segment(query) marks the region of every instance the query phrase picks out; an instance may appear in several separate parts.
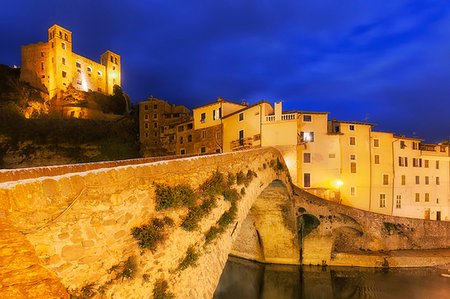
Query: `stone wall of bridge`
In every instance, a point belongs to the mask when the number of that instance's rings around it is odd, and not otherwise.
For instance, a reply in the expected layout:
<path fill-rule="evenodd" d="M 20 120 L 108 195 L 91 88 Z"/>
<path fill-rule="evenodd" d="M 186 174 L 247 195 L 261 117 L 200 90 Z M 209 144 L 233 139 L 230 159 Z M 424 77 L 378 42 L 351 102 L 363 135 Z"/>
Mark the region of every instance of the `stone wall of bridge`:
<path fill-rule="evenodd" d="M 277 158 L 283 166 L 282 157 L 276 149 L 262 149 L 208 156 L 184 158 L 157 162 L 106 168 L 0 183 L 0 209 L 33 246 L 37 256 L 45 267 L 54 273 L 71 293 L 105 293 L 108 297 L 139 298 L 150 296 L 157 280 L 165 280 L 168 284 L 168 292 L 175 294 L 177 298 L 210 298 L 215 289 L 238 231 L 258 195 L 274 180 L 289 181 L 287 171 L 275 168 Z M 230 207 L 230 203 L 219 199 L 215 208 L 202 219 L 197 230 L 190 232 L 179 226 L 188 211 L 186 207 L 157 211 L 155 207 L 155 183 L 164 183 L 171 186 L 184 183 L 195 189 L 217 171 L 226 174 L 250 170 L 258 175 L 246 186 L 236 186 L 239 192 L 245 193 L 237 203 L 237 218 L 215 241 L 205 245 L 205 234 Z M 167 238 L 154 252 L 141 248 L 131 233 L 131 228 L 148 223 L 152 217 L 169 217 L 174 220 L 174 225 L 166 230 Z M 298 263 L 298 251 L 295 228 L 291 227 L 284 230 L 289 239 L 284 248 L 279 248 L 283 253 L 283 262 Z M 199 254 L 196 264 L 182 271 L 177 270 L 186 253 L 189 246 L 193 246 Z M 270 247 L 270 231 L 262 234 L 266 243 L 266 256 L 277 257 L 276 249 Z M 117 275 L 127 267 L 133 268 L 132 278 Z M 293 204 L 287 212 L 294 219 Z M 259 225 L 268 229 L 270 223 Z"/>

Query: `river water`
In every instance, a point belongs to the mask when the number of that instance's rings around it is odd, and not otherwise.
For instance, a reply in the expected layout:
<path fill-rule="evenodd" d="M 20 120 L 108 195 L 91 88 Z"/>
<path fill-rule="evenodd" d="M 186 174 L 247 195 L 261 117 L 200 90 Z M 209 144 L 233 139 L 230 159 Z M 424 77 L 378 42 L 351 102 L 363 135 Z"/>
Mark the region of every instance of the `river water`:
<path fill-rule="evenodd" d="M 447 273 L 447 270 L 431 268 L 397 268 L 385 270 L 369 268 L 347 267 L 292 266 L 282 265 L 266 265 L 233 257 L 229 257 L 218 286 L 214 294 L 214 299 L 254 299 L 259 298 L 270 299 L 313 298 L 409 298 L 450 299 L 450 278 L 443 277 L 440 273 Z"/>

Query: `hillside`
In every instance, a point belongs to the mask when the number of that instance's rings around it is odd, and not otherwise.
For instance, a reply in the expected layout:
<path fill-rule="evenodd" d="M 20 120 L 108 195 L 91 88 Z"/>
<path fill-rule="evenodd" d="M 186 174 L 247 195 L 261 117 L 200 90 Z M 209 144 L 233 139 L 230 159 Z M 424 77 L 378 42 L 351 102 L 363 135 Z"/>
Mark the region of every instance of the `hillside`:
<path fill-rule="evenodd" d="M 129 99 L 117 85 L 114 96 L 108 96 L 94 92 L 85 92 L 69 89 L 58 102 L 50 100 L 45 92 L 36 89 L 23 82 L 19 82 L 20 69 L 0 65 L 0 168 L 13 168 L 85 162 L 135 158 L 139 157 L 139 135 L 138 114 L 125 113 L 129 108 Z M 91 111 L 97 111 L 95 119 L 83 119 L 71 118 L 58 113 L 60 107 L 83 107 Z"/>

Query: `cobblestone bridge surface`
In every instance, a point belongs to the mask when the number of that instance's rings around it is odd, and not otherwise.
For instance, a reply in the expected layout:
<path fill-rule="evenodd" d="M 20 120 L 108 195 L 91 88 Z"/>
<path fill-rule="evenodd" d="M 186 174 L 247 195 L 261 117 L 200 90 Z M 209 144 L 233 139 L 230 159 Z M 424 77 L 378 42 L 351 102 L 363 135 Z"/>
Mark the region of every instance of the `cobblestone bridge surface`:
<path fill-rule="evenodd" d="M 171 293 L 178 298 L 211 298 L 229 254 L 268 263 L 297 264 L 301 262 L 315 264 L 338 264 L 379 266 L 379 259 L 366 257 L 368 252 L 384 250 L 449 248 L 449 223 L 384 216 L 342 206 L 319 199 L 292 185 L 281 154 L 274 148 L 263 148 L 257 150 L 155 161 L 149 160 L 98 163 L 61 166 L 45 169 L 1 172 L 0 197 L 0 297 L 26 296 L 58 298 L 67 297 L 68 293 L 86 295 L 104 294 L 108 297 L 125 298 L 146 298 L 156 291 Z M 191 232 L 181 225 L 191 211 L 187 206 L 160 210 L 156 208 L 155 184 L 177 185 L 186 184 L 196 190 L 216 172 L 226 175 L 256 173 L 240 183 L 230 183 L 241 196 L 236 203 L 236 215 L 230 224 L 222 229 L 215 239 L 207 241 L 206 237 L 213 227 L 217 227 L 231 206 L 230 202 L 219 196 L 216 203 Z M 132 228 L 148 224 L 153 218 L 173 220 L 163 231 L 164 240 L 153 250 L 141 248 L 131 233 Z M 394 265 L 396 261 L 391 259 L 389 264 Z"/>

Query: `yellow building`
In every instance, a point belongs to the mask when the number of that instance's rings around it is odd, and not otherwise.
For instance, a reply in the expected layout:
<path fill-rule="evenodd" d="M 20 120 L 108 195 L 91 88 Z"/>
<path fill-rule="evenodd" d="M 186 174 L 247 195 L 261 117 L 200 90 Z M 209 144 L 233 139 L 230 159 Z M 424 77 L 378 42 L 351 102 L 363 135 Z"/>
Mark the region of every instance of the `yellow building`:
<path fill-rule="evenodd" d="M 266 146 L 276 147 L 282 153 L 294 183 L 307 191 L 323 198 L 358 208 L 385 214 L 439 220 L 450 220 L 450 192 L 449 188 L 450 157 L 448 145 L 427 145 L 420 142 L 424 140 L 395 136 L 391 133 L 372 131 L 374 124 L 350 121 L 328 120 L 328 112 L 283 111 L 281 102 L 275 103 L 274 108 L 269 102 L 263 101 L 250 105 L 238 104 L 220 99 L 216 102 L 195 108 L 192 120 L 178 124 L 176 132 L 176 154 L 189 154 L 233 151 Z"/>
<path fill-rule="evenodd" d="M 20 79 L 29 83 L 36 88 L 48 91 L 50 99 L 61 91 L 65 91 L 70 85 L 78 90 L 87 91 L 96 91 L 109 95 L 113 94 L 113 85 L 121 86 L 121 65 L 120 56 L 110 51 L 107 51 L 101 55 L 100 63 L 95 62 L 72 52 L 72 33 L 68 30 L 58 25 L 54 25 L 48 29 L 48 42 L 40 42 L 36 44 L 30 44 L 21 48 L 21 56 L 22 62 Z"/>

